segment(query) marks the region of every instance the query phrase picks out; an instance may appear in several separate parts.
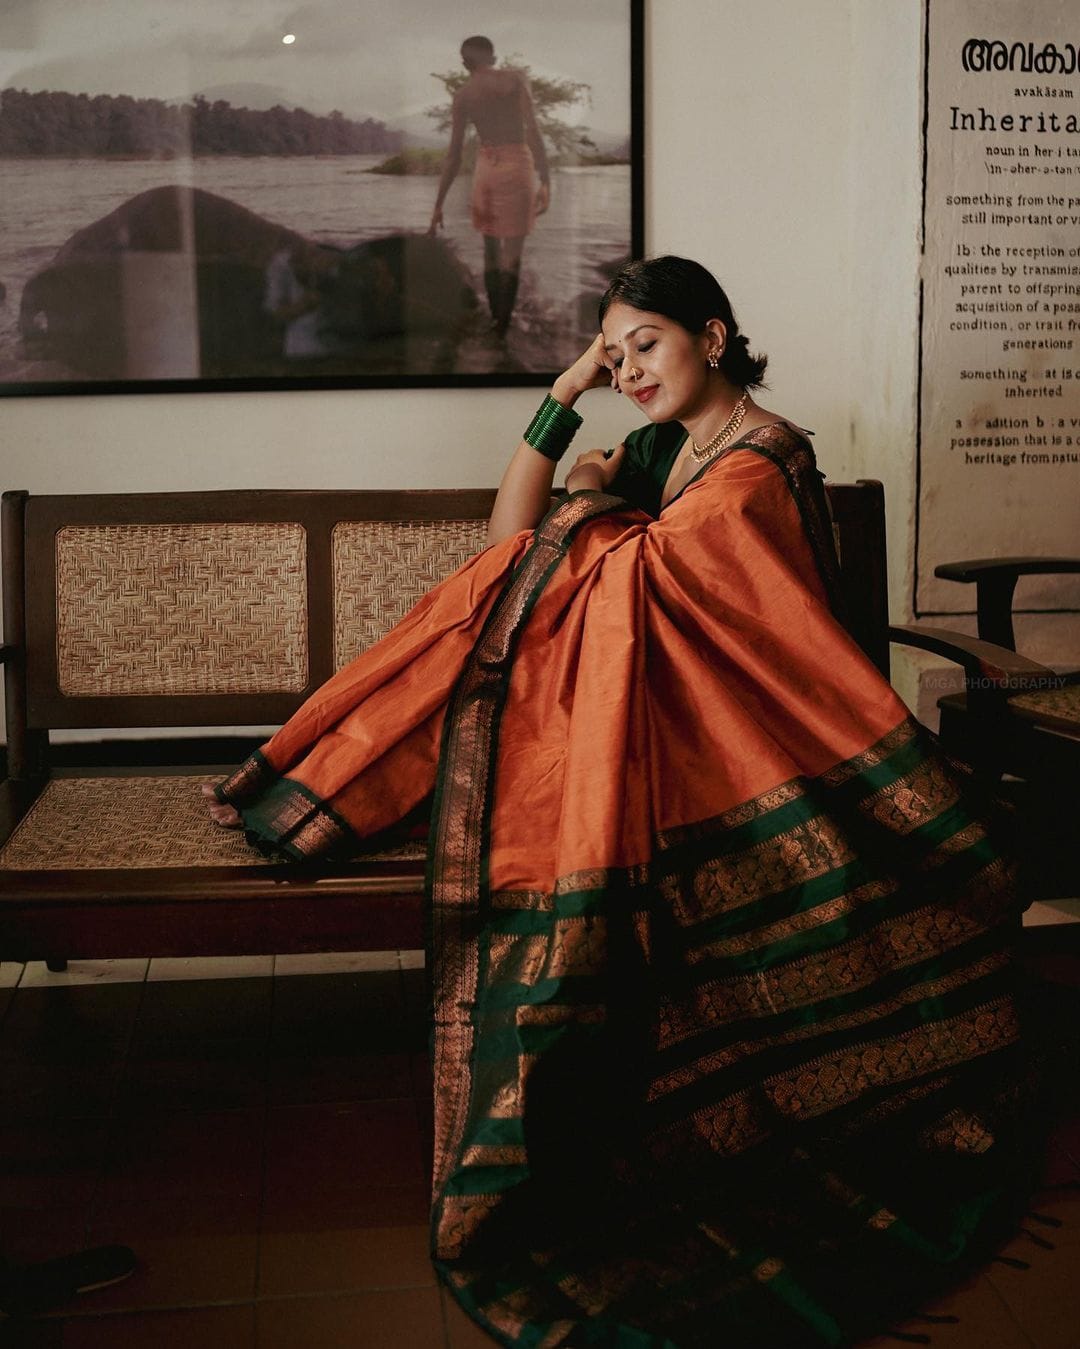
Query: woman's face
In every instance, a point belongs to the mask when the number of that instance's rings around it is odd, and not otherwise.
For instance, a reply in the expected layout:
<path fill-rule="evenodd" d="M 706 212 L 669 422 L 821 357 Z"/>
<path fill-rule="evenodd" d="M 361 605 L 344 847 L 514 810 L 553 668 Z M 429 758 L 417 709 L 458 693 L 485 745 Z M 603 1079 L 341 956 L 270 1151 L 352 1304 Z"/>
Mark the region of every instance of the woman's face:
<path fill-rule="evenodd" d="M 705 356 L 723 335 L 723 325 L 717 324 L 718 332 L 714 333 L 712 323 L 702 334 L 692 335 L 678 322 L 656 313 L 640 310 L 617 301 L 607 309 L 602 326 L 606 350 L 615 362 L 620 390 L 637 403 L 652 422 L 682 420 L 701 411 L 709 390 Z"/>

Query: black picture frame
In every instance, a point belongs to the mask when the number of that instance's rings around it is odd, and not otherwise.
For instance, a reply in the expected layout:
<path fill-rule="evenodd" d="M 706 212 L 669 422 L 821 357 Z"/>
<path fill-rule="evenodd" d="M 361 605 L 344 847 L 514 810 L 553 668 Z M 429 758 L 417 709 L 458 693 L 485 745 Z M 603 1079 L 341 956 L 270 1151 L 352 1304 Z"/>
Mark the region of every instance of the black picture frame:
<path fill-rule="evenodd" d="M 619 148 L 577 138 L 575 163 L 549 150 L 553 204 L 525 240 L 517 305 L 504 338 L 498 333 L 491 290 L 483 277 L 481 235 L 468 226 L 469 155 L 446 201 L 457 199 L 454 227 L 431 238 L 414 211 L 405 228 L 388 232 L 360 213 L 354 239 L 334 237 L 333 228 L 304 232 L 201 185 L 207 164 L 223 174 L 227 160 L 253 164 L 282 198 L 316 168 L 354 190 L 357 146 L 377 142 L 379 122 L 337 112 L 309 114 L 302 104 L 260 110 L 198 88 L 171 100 L 125 95 L 118 75 L 116 94 L 33 85 L 37 68 L 55 78 L 55 66 L 30 51 L 24 87 L 17 71 L 0 92 L 0 190 L 11 223 L 0 261 L 0 396 L 547 385 L 580 351 L 595 328 L 595 304 L 615 266 L 644 252 L 644 0 L 597 0 L 588 10 L 598 46 L 629 52 Z M 63 190 L 64 172 L 101 182 L 107 165 L 155 185 L 124 195 L 118 207 L 71 216 L 89 197 Z M 459 70 L 459 44 L 466 35 L 434 0 L 381 0 L 387 19 L 401 23 L 403 6 L 422 6 L 447 35 L 440 75 Z M 293 135 L 303 119 L 312 136 L 340 137 L 349 150 L 313 154 L 265 153 L 259 137 Z M 541 71 L 531 68 L 534 103 L 539 106 L 538 80 L 581 84 L 582 51 L 564 76 L 551 68 L 563 36 L 551 15 L 556 35 Z M 603 179 L 605 238 L 588 226 L 588 205 L 576 199 L 559 218 L 558 207 Z M 318 331 L 301 354 L 288 352 L 289 295 Z M 429 212 L 440 181 L 437 174 L 400 177 Z M 495 66 L 530 67 L 530 52 L 518 52 L 504 30 Z M 421 68 L 417 96 L 449 107 L 449 94 Z M 502 1 L 503 29 L 513 33 L 514 10 L 536 19 L 536 5 Z M 197 136 L 208 138 L 225 127 L 224 151 L 191 154 Z M 103 126 L 123 147 L 126 134 L 137 149 L 101 153 Z M 25 152 L 43 125 L 54 140 L 36 156 Z M 62 236 L 50 193 L 70 203 Z M 152 13 L 158 5 L 177 11 L 171 0 L 144 0 Z M 258 40 L 284 42 L 284 34 L 262 33 Z M 245 136 L 257 148 L 233 153 Z M 140 155 L 140 136 L 158 148 Z M 393 146 L 367 154 L 393 159 Z"/>

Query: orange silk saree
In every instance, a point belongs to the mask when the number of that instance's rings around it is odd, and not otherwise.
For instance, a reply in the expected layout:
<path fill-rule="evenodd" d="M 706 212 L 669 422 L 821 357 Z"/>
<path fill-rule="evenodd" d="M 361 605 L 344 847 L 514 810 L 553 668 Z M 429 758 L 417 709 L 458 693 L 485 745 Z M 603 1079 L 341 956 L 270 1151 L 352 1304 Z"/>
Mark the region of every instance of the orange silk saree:
<path fill-rule="evenodd" d="M 482 553 L 425 598 L 391 634 L 328 683 L 218 794 L 239 806 L 251 835 L 297 859 L 352 849 L 420 808 L 430 810 L 428 881 L 435 1036 L 436 1124 L 432 1243 L 439 1274 L 471 1315 L 503 1345 L 772 1349 L 844 1344 L 883 1327 L 992 1250 L 1013 1227 L 1025 1189 L 1011 950 L 1016 910 L 1010 871 L 950 767 L 836 619 L 831 537 L 821 485 L 806 441 L 783 424 L 754 431 L 703 470 L 656 521 L 601 492 L 574 493 L 538 526 Z"/>

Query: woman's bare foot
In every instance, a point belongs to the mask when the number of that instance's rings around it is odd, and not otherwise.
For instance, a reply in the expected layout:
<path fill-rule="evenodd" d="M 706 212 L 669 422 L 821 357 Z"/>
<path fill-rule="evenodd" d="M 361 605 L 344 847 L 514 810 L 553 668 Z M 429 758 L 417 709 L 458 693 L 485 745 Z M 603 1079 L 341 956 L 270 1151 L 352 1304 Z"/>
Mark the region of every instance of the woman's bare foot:
<path fill-rule="evenodd" d="M 201 787 L 201 793 L 206 801 L 211 819 L 216 824 L 224 828 L 239 828 L 242 824 L 242 820 L 238 811 L 231 805 L 221 803 L 217 798 L 212 784 L 204 783 Z"/>

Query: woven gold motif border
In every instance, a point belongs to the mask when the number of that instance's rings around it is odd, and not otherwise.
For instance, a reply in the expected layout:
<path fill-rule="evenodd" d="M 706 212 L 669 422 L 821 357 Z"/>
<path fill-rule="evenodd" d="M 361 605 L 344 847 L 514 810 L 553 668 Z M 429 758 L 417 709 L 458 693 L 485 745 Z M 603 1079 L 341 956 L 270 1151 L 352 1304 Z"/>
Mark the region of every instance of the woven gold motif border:
<path fill-rule="evenodd" d="M 278 774 L 261 752 L 256 752 L 241 764 L 227 777 L 217 784 L 216 790 L 219 800 L 237 805 L 241 805 L 254 799 L 277 779 Z"/>
<path fill-rule="evenodd" d="M 820 775 L 820 781 L 829 786 L 836 787 L 875 768 L 887 760 L 900 748 L 919 737 L 923 729 L 913 717 L 908 717 L 862 753 L 835 766 Z"/>
<path fill-rule="evenodd" d="M 656 837 L 657 849 L 665 850 L 710 837 L 719 832 L 732 830 L 758 819 L 806 795 L 806 778 L 795 778 L 769 789 L 755 797 L 713 817 L 691 824 L 659 832 Z"/>
<path fill-rule="evenodd" d="M 696 1111 L 691 1116 L 656 1131 L 651 1142 L 656 1157 L 668 1156 L 698 1141 L 722 1155 L 734 1155 L 756 1144 L 774 1129 L 777 1116 L 793 1121 L 811 1119 L 843 1106 L 877 1087 L 924 1079 L 1015 1043 L 1020 1032 L 1016 1009 L 1007 997 L 941 1021 L 915 1027 L 906 1033 L 837 1050 Z"/>
<path fill-rule="evenodd" d="M 798 884 L 806 884 L 851 862 L 855 854 L 851 843 L 834 821 L 817 818 L 799 820 L 792 828 L 753 842 L 741 849 L 707 859 L 694 869 L 692 886 L 687 886 L 680 876 L 663 877 L 659 888 L 683 923 L 691 924 L 722 912 L 726 914 Z"/>
<path fill-rule="evenodd" d="M 656 1077 L 648 1088 L 648 1100 L 656 1100 L 735 1064 L 748 1057 L 784 1045 L 793 1044 L 873 1023 L 922 1000 L 943 997 L 967 984 L 1001 971 L 1009 964 L 1010 956 L 1006 953 L 995 953 L 949 974 L 913 985 L 894 996 L 853 1012 L 789 1029 L 774 1036 L 755 1036 L 703 1055 L 691 1063 L 677 1067 Z"/>
<path fill-rule="evenodd" d="M 942 758 L 923 761 L 891 783 L 860 801 L 860 810 L 897 835 L 910 833 L 937 818 L 958 800 L 960 793 L 959 783 Z"/>
<path fill-rule="evenodd" d="M 1014 904 L 1008 864 L 997 858 L 972 878 L 950 907 L 929 906 L 885 920 L 863 936 L 766 971 L 753 971 L 741 977 L 714 980 L 697 986 L 692 1005 L 668 1004 L 660 1009 L 657 1047 L 666 1049 L 699 1034 L 703 1020 L 722 1025 L 738 1017 L 762 1017 L 811 1005 L 828 990 L 834 997 L 866 988 L 877 978 L 883 963 L 894 969 L 909 967 L 937 952 L 953 949 L 1004 919 Z"/>

